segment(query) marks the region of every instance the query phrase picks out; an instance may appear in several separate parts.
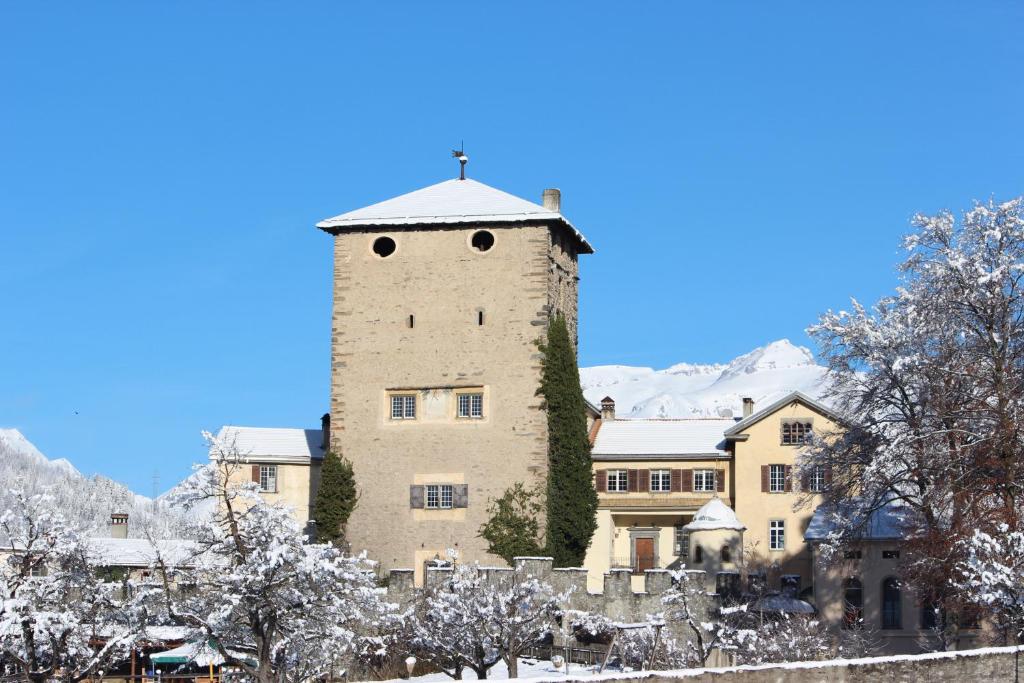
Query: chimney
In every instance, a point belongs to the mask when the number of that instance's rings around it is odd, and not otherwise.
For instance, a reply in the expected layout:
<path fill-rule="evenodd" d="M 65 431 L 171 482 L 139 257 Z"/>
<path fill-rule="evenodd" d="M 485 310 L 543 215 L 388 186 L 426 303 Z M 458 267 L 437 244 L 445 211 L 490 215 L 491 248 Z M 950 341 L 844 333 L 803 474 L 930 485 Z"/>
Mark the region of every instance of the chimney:
<path fill-rule="evenodd" d="M 113 512 L 110 518 L 110 534 L 111 538 L 116 538 L 123 539 L 127 538 L 128 533 L 128 514 L 121 512 Z"/>
<path fill-rule="evenodd" d="M 321 447 L 325 454 L 330 450 L 330 413 L 326 413 L 321 417 L 322 439 Z"/>
<path fill-rule="evenodd" d="M 754 402 L 752 398 L 748 397 L 744 397 L 742 400 L 743 404 L 743 418 L 750 417 L 753 413 L 754 406 Z"/>
<path fill-rule="evenodd" d="M 543 190 L 542 199 L 542 203 L 545 209 L 553 212 L 560 213 L 560 207 L 561 195 L 559 189 L 551 188 Z"/>
<path fill-rule="evenodd" d="M 601 412 L 601 420 L 615 420 L 615 402 L 611 397 L 607 396 L 602 399 L 600 404 Z"/>

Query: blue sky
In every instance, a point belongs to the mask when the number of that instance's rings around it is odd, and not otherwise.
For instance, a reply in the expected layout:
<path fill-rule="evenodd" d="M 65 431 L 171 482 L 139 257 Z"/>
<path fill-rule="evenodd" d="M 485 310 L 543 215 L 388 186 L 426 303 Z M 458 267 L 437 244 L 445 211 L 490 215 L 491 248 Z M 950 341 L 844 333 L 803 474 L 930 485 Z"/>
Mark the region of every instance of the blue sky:
<path fill-rule="evenodd" d="M 85 473 L 102 472 L 149 494 L 155 470 L 166 489 L 204 455 L 199 430 L 224 423 L 312 427 L 328 404 L 330 243 L 315 221 L 457 175 L 449 150 L 465 139 L 471 177 L 538 202 L 543 187 L 561 187 L 564 211 L 598 248 L 581 266 L 581 364 L 719 362 L 781 337 L 809 344 L 802 330 L 827 308 L 845 306 L 851 295 L 870 302 L 893 287 L 898 241 L 914 212 L 966 208 L 972 200 L 1024 193 L 1024 141 L 1021 137 L 1024 5 L 1020 3 L 399 3 L 39 3 L 0 7 L 0 426 L 18 427 L 50 457 L 68 457 Z"/>

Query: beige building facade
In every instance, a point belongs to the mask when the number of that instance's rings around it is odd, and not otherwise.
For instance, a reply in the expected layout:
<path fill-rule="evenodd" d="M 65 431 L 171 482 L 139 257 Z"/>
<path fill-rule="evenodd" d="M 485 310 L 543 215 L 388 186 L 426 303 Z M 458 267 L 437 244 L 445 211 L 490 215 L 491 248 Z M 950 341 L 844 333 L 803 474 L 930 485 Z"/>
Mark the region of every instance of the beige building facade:
<path fill-rule="evenodd" d="M 564 315 L 575 337 L 579 255 L 593 252 L 589 244 L 561 213 L 558 191 L 546 191 L 541 206 L 468 179 L 448 181 L 318 223 L 335 242 L 331 358 L 330 448 L 351 461 L 361 498 L 346 529 L 353 551 L 365 550 L 386 569 L 412 566 L 421 582 L 424 563 L 456 550 L 462 560 L 496 563 L 478 534 L 489 503 L 514 483 L 541 484 L 547 468 L 547 425 L 538 391 L 541 367 L 538 346 L 553 315 Z"/>

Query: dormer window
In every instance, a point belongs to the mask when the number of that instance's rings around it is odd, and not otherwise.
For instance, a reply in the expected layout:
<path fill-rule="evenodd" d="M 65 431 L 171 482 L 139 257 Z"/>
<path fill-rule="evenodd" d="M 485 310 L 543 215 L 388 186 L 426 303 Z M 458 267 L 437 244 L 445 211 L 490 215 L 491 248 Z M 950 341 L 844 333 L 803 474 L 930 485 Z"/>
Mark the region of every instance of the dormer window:
<path fill-rule="evenodd" d="M 781 427 L 781 441 L 782 445 L 801 445 L 807 443 L 812 433 L 812 424 L 810 420 L 783 420 Z"/>

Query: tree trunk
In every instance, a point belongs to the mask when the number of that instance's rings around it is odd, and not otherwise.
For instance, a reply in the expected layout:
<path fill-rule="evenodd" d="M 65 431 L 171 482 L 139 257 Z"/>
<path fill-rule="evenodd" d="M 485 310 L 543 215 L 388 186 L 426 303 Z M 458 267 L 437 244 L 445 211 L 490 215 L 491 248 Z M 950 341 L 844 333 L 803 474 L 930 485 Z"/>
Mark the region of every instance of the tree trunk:
<path fill-rule="evenodd" d="M 514 655 L 510 656 L 506 656 L 505 659 L 507 665 L 508 671 L 508 678 L 513 679 L 518 678 L 518 657 Z"/>

